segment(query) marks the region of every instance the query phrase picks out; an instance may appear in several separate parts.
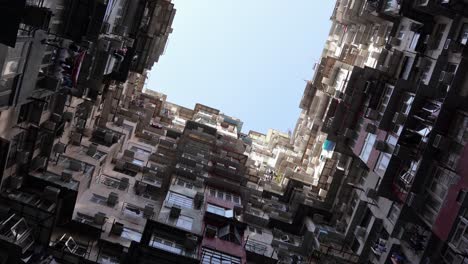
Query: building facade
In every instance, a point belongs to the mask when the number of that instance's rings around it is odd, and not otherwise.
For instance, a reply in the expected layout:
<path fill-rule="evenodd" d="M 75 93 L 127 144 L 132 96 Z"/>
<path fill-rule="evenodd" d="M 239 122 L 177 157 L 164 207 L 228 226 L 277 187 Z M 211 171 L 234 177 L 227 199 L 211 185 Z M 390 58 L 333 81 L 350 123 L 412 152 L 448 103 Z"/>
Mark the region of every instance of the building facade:
<path fill-rule="evenodd" d="M 313 76 L 307 83 L 299 105 L 301 112 L 294 131 L 288 134 L 272 129 L 265 134 L 256 131 L 242 132 L 244 122 L 207 105 L 196 104 L 193 110 L 168 101 L 166 95 L 144 88 L 148 71 L 164 52 L 175 13 L 174 5 L 168 0 L 124 0 L 102 1 L 65 0 L 33 1 L 18 0 L 0 4 L 0 18 L 9 26 L 0 29 L 1 92 L 0 97 L 0 263 L 207 263 L 295 263 L 464 263 L 467 255 L 467 217 L 468 161 L 468 84 L 466 80 L 468 27 L 467 2 L 459 0 L 387 0 L 338 0 L 331 17 L 332 26 Z"/>

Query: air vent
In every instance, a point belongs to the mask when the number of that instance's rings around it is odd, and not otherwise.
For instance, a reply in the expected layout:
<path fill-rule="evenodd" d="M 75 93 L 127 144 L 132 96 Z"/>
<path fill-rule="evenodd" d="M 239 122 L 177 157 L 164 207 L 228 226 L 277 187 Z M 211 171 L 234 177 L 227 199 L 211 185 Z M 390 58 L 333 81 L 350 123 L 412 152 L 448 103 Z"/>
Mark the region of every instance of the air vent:
<path fill-rule="evenodd" d="M 377 128 L 378 127 L 374 124 L 370 123 L 368 123 L 365 128 L 365 131 L 372 134 L 376 134 Z"/>
<path fill-rule="evenodd" d="M 98 225 L 104 225 L 106 218 L 106 214 L 102 212 L 97 212 L 94 216 L 94 223 Z"/>

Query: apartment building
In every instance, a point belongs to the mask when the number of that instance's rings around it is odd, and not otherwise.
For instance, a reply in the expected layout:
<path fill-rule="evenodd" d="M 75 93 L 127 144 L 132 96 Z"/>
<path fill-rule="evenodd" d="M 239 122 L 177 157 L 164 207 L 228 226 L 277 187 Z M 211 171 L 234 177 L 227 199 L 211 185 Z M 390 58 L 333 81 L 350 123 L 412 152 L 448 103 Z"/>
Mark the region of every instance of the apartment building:
<path fill-rule="evenodd" d="M 464 263 L 466 255 L 463 237 L 466 224 L 464 203 L 466 167 L 463 161 L 466 157 L 467 121 L 467 98 L 465 76 L 466 15 L 463 10 L 466 5 L 463 1 L 338 1 L 332 17 L 332 28 L 313 78 L 306 86 L 300 105 L 302 112 L 298 120 L 292 141 L 296 153 L 304 153 L 297 163 L 318 188 L 311 188 L 315 200 L 330 201 L 327 208 L 332 214 L 326 225 L 336 227 L 353 253 L 359 256 L 358 263 Z M 325 174 L 333 178 L 327 188 L 320 183 Z M 333 161 L 336 169 L 325 170 L 322 164 Z M 332 190 L 333 181 L 340 180 L 336 191 Z"/>
<path fill-rule="evenodd" d="M 1 5 L 0 12 L 5 26 L 0 30 L 1 100 L 1 124 L 0 133 L 2 144 L 0 186 L 1 190 L 0 237 L 0 263 L 113 263 L 114 253 L 130 246 L 130 241 L 107 236 L 112 230 L 105 223 L 121 212 L 132 213 L 135 205 L 146 207 L 145 214 L 149 214 L 152 204 L 136 195 L 119 209 L 117 203 L 130 184 L 136 184 L 135 178 L 118 178 L 120 171 L 138 172 L 149 158 L 145 151 L 151 152 L 154 146 L 142 146 L 131 141 L 137 122 L 127 121 L 107 124 L 107 119 L 117 118 L 111 106 L 121 93 L 134 97 L 143 86 L 145 71 L 153 66 L 163 52 L 175 13 L 174 5 L 169 1 L 104 1 L 52 0 L 5 1 Z M 143 231 L 144 221 L 121 219 L 123 233 L 128 237 L 137 237 L 136 231 Z M 127 147 L 137 153 L 125 152 Z M 98 204 L 110 205 L 100 209 Z M 101 234 L 105 235 L 106 239 L 100 240 Z M 158 173 L 166 173 L 163 167 Z"/>
<path fill-rule="evenodd" d="M 55 0 L 36 1 L 26 0 L 0 4 L 0 20 L 5 18 L 7 27 L 0 29 L 1 98 L 0 103 L 0 143 L 0 263 L 282 263 L 465 263 L 466 247 L 468 170 L 463 162 L 467 160 L 468 90 L 466 82 L 468 21 L 464 0 L 408 0 L 338 0 L 331 17 L 332 26 L 313 76 L 307 83 L 299 105 L 301 112 L 293 132 L 285 133 L 272 129 L 265 134 L 254 131 L 243 133 L 243 121 L 199 102 L 191 109 L 169 101 L 166 95 L 144 88 L 148 71 L 158 60 L 166 45 L 176 10 L 170 0 L 107 1 Z"/>

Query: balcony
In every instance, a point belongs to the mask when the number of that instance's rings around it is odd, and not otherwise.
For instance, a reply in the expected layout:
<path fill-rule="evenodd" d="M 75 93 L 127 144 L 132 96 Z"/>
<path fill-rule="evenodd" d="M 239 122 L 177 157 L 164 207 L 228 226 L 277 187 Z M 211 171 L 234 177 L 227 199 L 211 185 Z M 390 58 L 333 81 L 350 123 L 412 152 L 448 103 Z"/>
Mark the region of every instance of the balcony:
<path fill-rule="evenodd" d="M 42 180 L 46 181 L 51 183 L 71 190 L 78 191 L 79 183 L 79 181 L 65 177 L 62 175 L 57 174 L 49 171 L 45 172 L 34 172 L 30 173 L 30 176 Z"/>
<path fill-rule="evenodd" d="M 282 231 L 278 229 L 274 229 L 273 232 L 273 239 L 271 243 L 271 247 L 278 248 L 278 254 L 281 255 L 280 251 L 285 250 L 289 252 L 287 253 L 302 253 L 309 254 L 312 252 L 304 252 L 303 247 L 306 244 L 303 237 L 296 236 Z"/>
<path fill-rule="evenodd" d="M 257 260 L 258 263 L 267 263 L 272 264 L 278 262 L 277 250 L 267 243 L 259 241 L 254 238 L 249 236 L 245 242 L 244 246 L 247 256 L 247 260 Z"/>
<path fill-rule="evenodd" d="M 250 203 L 245 209 L 242 217 L 244 221 L 252 223 L 255 223 L 261 226 L 266 226 L 268 223 L 269 219 L 269 215 L 259 208 L 254 208 Z"/>
<path fill-rule="evenodd" d="M 27 252 L 33 245 L 35 241 L 33 231 L 29 226 L 25 219 L 15 214 L 11 214 L 2 221 L 0 223 L 0 239 L 8 243 L 12 243 L 20 247 L 22 255 Z"/>
<path fill-rule="evenodd" d="M 431 232 L 427 230 L 420 226 L 414 224 L 406 223 L 403 234 L 401 238 L 401 249 L 402 253 L 406 256 L 408 262 L 413 263 L 419 263 L 422 259 L 425 250 L 431 236 Z"/>
<path fill-rule="evenodd" d="M 88 257 L 90 252 L 90 245 L 86 243 L 79 241 L 77 242 L 72 236 L 67 234 L 63 234 L 63 235 L 56 239 L 55 241 L 51 242 L 51 246 L 52 254 L 56 259 L 62 260 L 66 259 L 70 261 L 72 259 L 77 262 L 79 259 Z"/>
<path fill-rule="evenodd" d="M 401 163 L 399 171 L 397 175 L 399 175 L 394 179 L 393 190 L 394 193 L 402 203 L 405 201 L 409 191 L 410 191 L 420 163 L 420 160 L 414 161 L 416 160 L 406 160 Z"/>

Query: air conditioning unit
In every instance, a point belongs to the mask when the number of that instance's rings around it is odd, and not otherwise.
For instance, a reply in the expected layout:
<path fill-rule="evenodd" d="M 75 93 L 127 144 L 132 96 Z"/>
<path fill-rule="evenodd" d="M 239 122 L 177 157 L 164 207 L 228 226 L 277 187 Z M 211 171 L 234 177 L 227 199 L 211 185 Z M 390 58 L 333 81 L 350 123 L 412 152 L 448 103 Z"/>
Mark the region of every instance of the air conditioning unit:
<path fill-rule="evenodd" d="M 417 0 L 416 3 L 417 1 L 417 5 L 422 6 L 427 6 L 427 5 L 429 2 L 429 0 Z"/>
<path fill-rule="evenodd" d="M 124 122 L 124 119 L 121 117 L 117 117 L 116 121 L 115 122 L 116 125 L 118 126 L 122 126 Z"/>
<path fill-rule="evenodd" d="M 91 157 L 95 155 L 97 151 L 98 145 L 94 143 L 90 144 L 87 150 L 87 155 L 91 156 Z"/>
<path fill-rule="evenodd" d="M 101 33 L 103 34 L 107 34 L 110 30 L 110 25 L 111 27 L 110 23 L 104 22 L 102 25 L 101 29 Z"/>
<path fill-rule="evenodd" d="M 30 154 L 30 152 L 28 151 L 22 151 L 18 152 L 17 156 L 17 160 L 18 164 L 22 164 L 21 165 L 28 163 L 29 158 Z"/>
<path fill-rule="evenodd" d="M 198 237 L 194 235 L 188 234 L 185 240 L 185 241 L 184 245 L 186 249 L 192 250 L 196 248 L 198 244 Z"/>
<path fill-rule="evenodd" d="M 100 39 L 98 43 L 98 49 L 101 51 L 109 51 L 111 44 L 109 40 L 101 39 Z"/>
<path fill-rule="evenodd" d="M 412 22 L 410 26 L 410 30 L 414 32 L 418 32 L 420 30 L 423 25 L 419 23 Z"/>
<path fill-rule="evenodd" d="M 69 159 L 69 166 L 68 168 L 73 171 L 82 171 L 82 163 L 80 161 L 72 159 Z"/>
<path fill-rule="evenodd" d="M 101 226 L 105 224 L 106 216 L 106 214 L 102 212 L 97 212 L 94 216 L 94 223 L 98 225 L 102 225 Z"/>
<path fill-rule="evenodd" d="M 368 94 L 371 93 L 372 90 L 375 86 L 375 82 L 371 81 L 366 81 L 366 82 L 363 92 L 364 94 Z"/>
<path fill-rule="evenodd" d="M 125 177 L 121 177 L 123 178 L 120 178 L 118 189 L 121 190 L 126 190 L 130 184 L 129 183 L 129 178 Z"/>
<path fill-rule="evenodd" d="M 388 146 L 387 142 L 380 140 L 379 140 L 375 142 L 374 147 L 376 150 L 384 152 L 387 151 L 388 147 Z"/>
<path fill-rule="evenodd" d="M 62 143 L 59 142 L 55 144 L 54 147 L 54 152 L 58 154 L 63 154 L 66 150 L 66 145 Z"/>
<path fill-rule="evenodd" d="M 401 154 L 403 153 L 401 153 L 402 149 L 402 146 L 399 144 L 397 144 L 394 149 L 393 154 L 393 155 L 397 156 Z"/>
<path fill-rule="evenodd" d="M 451 39 L 446 39 L 444 46 L 444 50 L 445 50 L 449 49 L 451 45 L 450 45 L 452 41 Z"/>
<path fill-rule="evenodd" d="M 290 239 L 289 235 L 285 234 L 284 234 L 282 235 L 281 235 L 279 240 L 283 242 L 289 242 L 290 240 Z"/>
<path fill-rule="evenodd" d="M 47 162 L 47 158 L 43 156 L 38 156 L 40 157 L 36 157 L 33 162 L 33 168 L 38 169 L 44 169 L 45 165 L 46 167 Z"/>
<path fill-rule="evenodd" d="M 437 149 L 446 149 L 444 148 L 448 147 L 448 141 L 443 135 L 437 134 L 436 136 L 435 134 L 434 140 L 432 144 L 433 147 Z"/>
<path fill-rule="evenodd" d="M 111 232 L 113 234 L 119 236 L 121 236 L 122 232 L 123 232 L 124 226 L 122 223 L 116 222 L 115 222 L 112 227 Z"/>
<path fill-rule="evenodd" d="M 374 200 L 378 198 L 378 194 L 376 190 L 372 188 L 367 188 L 366 191 L 366 196 L 371 199 Z"/>
<path fill-rule="evenodd" d="M 335 91 L 334 96 L 336 98 L 343 99 L 344 95 L 344 93 L 340 91 L 336 90 L 338 91 Z"/>
<path fill-rule="evenodd" d="M 416 66 L 421 69 L 426 68 L 424 67 L 428 67 L 432 65 L 432 60 L 430 58 L 426 57 L 420 57 L 418 61 Z"/>
<path fill-rule="evenodd" d="M 204 193 L 202 192 L 197 192 L 197 193 L 194 198 L 194 204 L 196 209 L 202 208 L 200 207 L 202 206 L 204 199 Z"/>
<path fill-rule="evenodd" d="M 53 113 L 50 117 L 50 121 L 52 121 L 54 123 L 58 123 L 62 120 L 62 116 L 61 115 L 57 113 Z"/>
<path fill-rule="evenodd" d="M 179 206 L 175 205 L 173 205 L 170 210 L 170 212 L 169 216 L 172 218 L 177 218 L 179 217 L 181 212 L 181 208 Z"/>
<path fill-rule="evenodd" d="M 118 194 L 114 192 L 110 192 L 107 199 L 107 204 L 110 206 L 114 206 L 118 203 L 119 199 L 119 195 Z"/>
<path fill-rule="evenodd" d="M 46 90 L 52 91 L 54 92 L 59 90 L 61 85 L 61 81 L 57 78 L 53 76 L 49 76 L 47 75 L 43 77 L 43 78 L 39 80 L 37 85 L 41 88 L 45 89 Z"/>
<path fill-rule="evenodd" d="M 57 127 L 57 123 L 53 121 L 49 120 L 45 121 L 45 122 L 41 124 L 41 128 L 42 128 L 49 131 L 55 131 L 56 127 Z"/>
<path fill-rule="evenodd" d="M 80 145 L 81 145 L 82 134 L 77 132 L 72 132 L 70 136 L 70 138 L 71 144 L 79 146 Z"/>
<path fill-rule="evenodd" d="M 135 156 L 135 152 L 130 150 L 125 150 L 123 154 L 123 156 L 131 160 L 133 160 Z"/>
<path fill-rule="evenodd" d="M 146 218 L 151 218 L 153 216 L 154 212 L 154 206 L 150 204 L 149 204 L 145 206 L 143 212 L 143 216 Z"/>
<path fill-rule="evenodd" d="M 45 200 L 52 202 L 57 202 L 60 193 L 60 189 L 50 186 L 46 186 L 43 191 L 42 198 Z"/>
<path fill-rule="evenodd" d="M 72 121 L 74 116 L 73 112 L 64 112 L 62 116 L 62 119 L 66 122 L 70 122 Z"/>
<path fill-rule="evenodd" d="M 439 82 L 445 84 L 450 85 L 452 81 L 454 76 L 454 73 L 450 72 L 442 71 L 439 77 Z"/>
<path fill-rule="evenodd" d="M 73 172 L 69 170 L 64 170 L 63 172 L 62 170 L 61 176 L 61 180 L 65 182 L 69 182 L 71 181 L 73 176 Z"/>
<path fill-rule="evenodd" d="M 423 201 L 421 196 L 415 193 L 411 192 L 410 192 L 407 197 L 405 202 L 408 206 L 413 208 L 417 208 L 421 205 L 422 201 Z"/>
<path fill-rule="evenodd" d="M 139 181 L 134 185 L 135 191 L 135 193 L 138 195 L 140 195 L 146 192 L 147 184 L 143 182 Z"/>
<path fill-rule="evenodd" d="M 217 228 L 211 225 L 206 225 L 205 232 L 206 237 L 208 237 L 212 238 L 216 236 L 217 232 Z"/>
<path fill-rule="evenodd" d="M 401 40 L 401 39 L 394 37 L 392 37 L 390 41 L 390 45 L 395 46 L 400 46 L 402 41 Z"/>
<path fill-rule="evenodd" d="M 204 183 L 204 182 L 203 178 L 197 178 L 193 183 L 194 186 L 200 188 L 202 188 Z"/>
<path fill-rule="evenodd" d="M 366 233 L 366 228 L 361 226 L 357 226 L 355 230 L 355 234 L 356 236 L 361 238 L 365 237 Z"/>
<path fill-rule="evenodd" d="M 404 124 L 404 123 L 406 119 L 406 115 L 402 113 L 398 112 L 396 112 L 393 117 L 392 122 L 398 125 L 400 125 Z"/>
<path fill-rule="evenodd" d="M 365 128 L 365 131 L 372 134 L 376 134 L 377 130 L 377 126 L 375 124 L 369 123 L 368 123 Z"/>
<path fill-rule="evenodd" d="M 116 161 L 115 166 L 114 168 L 118 170 L 124 170 L 125 168 L 125 164 L 127 163 L 123 160 L 120 160 L 120 159 Z"/>
<path fill-rule="evenodd" d="M 113 142 L 114 134 L 111 132 L 106 132 L 104 138 L 104 142 L 106 142 L 108 144 L 112 144 Z"/>
<path fill-rule="evenodd" d="M 76 122 L 76 128 L 80 130 L 83 130 L 85 128 L 86 124 L 86 120 L 84 119 L 78 119 Z"/>
<path fill-rule="evenodd" d="M 315 224 L 319 224 L 324 223 L 324 216 L 321 214 L 313 214 L 313 215 L 312 219 Z"/>
<path fill-rule="evenodd" d="M 371 108 L 367 108 L 365 115 L 365 117 L 371 120 L 377 120 L 379 115 L 379 112 L 376 110 Z"/>
<path fill-rule="evenodd" d="M 14 176 L 12 176 L 8 179 L 10 179 L 10 184 L 9 186 L 10 188 L 15 190 L 21 188 L 24 182 L 24 177 L 16 175 Z"/>
<path fill-rule="evenodd" d="M 124 34 L 128 31 L 128 27 L 123 25 L 118 24 L 120 25 L 115 25 L 113 31 L 114 34 L 117 35 L 121 36 L 122 35 L 126 35 Z"/>
<path fill-rule="evenodd" d="M 353 139 L 358 137 L 358 133 L 354 130 L 349 128 L 346 128 L 344 132 L 344 135 L 346 138 Z"/>
<path fill-rule="evenodd" d="M 26 5 L 22 18 L 23 19 L 23 23 L 32 27 L 36 29 L 48 30 L 51 18 L 52 18 L 53 14 L 53 13 L 49 8 L 41 7 L 30 5 Z"/>

